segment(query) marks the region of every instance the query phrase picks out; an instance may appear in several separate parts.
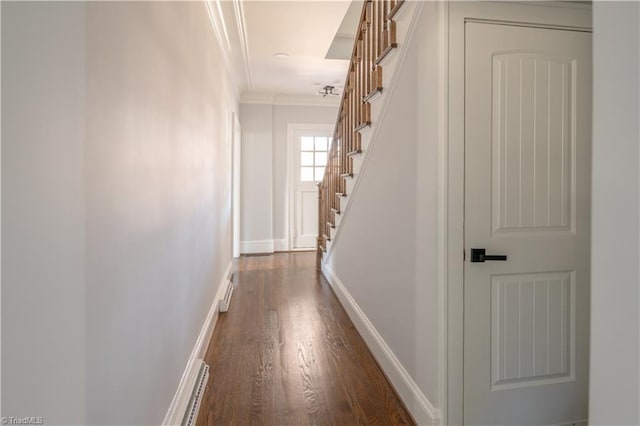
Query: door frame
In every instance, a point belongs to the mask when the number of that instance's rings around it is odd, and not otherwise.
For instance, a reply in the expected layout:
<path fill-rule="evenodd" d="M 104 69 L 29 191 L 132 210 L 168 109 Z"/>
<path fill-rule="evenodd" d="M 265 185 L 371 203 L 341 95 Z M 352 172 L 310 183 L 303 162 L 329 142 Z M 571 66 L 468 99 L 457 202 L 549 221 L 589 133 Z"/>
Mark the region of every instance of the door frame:
<path fill-rule="evenodd" d="M 231 126 L 232 154 L 232 234 L 231 238 L 232 250 L 232 258 L 236 258 L 240 256 L 240 215 L 241 205 L 240 203 L 241 197 L 241 127 L 237 112 L 232 112 Z"/>
<path fill-rule="evenodd" d="M 296 170 L 294 169 L 295 161 L 295 132 L 308 130 L 315 131 L 325 131 L 332 133 L 335 127 L 335 123 L 287 123 L 287 165 L 286 182 L 285 213 L 285 224 L 287 232 L 286 241 L 286 251 L 309 251 L 309 249 L 294 249 L 295 224 L 295 193 L 296 187 L 295 182 Z"/>
<path fill-rule="evenodd" d="M 445 231 L 443 253 L 443 293 L 441 297 L 443 312 L 441 316 L 443 323 L 442 330 L 441 370 L 442 424 L 464 425 L 464 373 L 464 235 L 465 117 L 465 23 L 471 21 L 556 29 L 591 30 L 591 5 L 556 2 L 543 4 L 535 2 L 448 2 L 448 8 L 442 14 L 441 46 L 444 55 L 441 73 L 441 86 L 449 89 L 443 96 L 441 106 L 445 112 L 442 123 L 441 142 L 444 146 L 441 176 L 444 189 L 440 199 L 443 217 L 440 225 Z"/>

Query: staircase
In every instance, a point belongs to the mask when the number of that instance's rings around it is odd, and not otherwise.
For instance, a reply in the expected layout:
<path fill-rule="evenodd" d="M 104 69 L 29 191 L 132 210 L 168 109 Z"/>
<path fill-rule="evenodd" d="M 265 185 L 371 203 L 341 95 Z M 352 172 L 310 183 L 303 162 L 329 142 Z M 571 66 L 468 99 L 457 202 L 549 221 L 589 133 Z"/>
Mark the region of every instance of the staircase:
<path fill-rule="evenodd" d="M 338 237 L 341 224 L 348 212 L 349 205 L 357 190 L 358 179 L 366 167 L 367 155 L 375 139 L 376 125 L 384 115 L 388 92 L 384 90 L 393 87 L 395 72 L 402 60 L 402 46 L 411 35 L 414 18 L 421 7 L 421 2 L 398 0 L 366 0 L 363 6 L 332 142 L 329 149 L 327 166 L 323 180 L 319 185 L 319 229 L 317 259 L 317 265 L 320 269 L 323 258 L 329 254 Z"/>

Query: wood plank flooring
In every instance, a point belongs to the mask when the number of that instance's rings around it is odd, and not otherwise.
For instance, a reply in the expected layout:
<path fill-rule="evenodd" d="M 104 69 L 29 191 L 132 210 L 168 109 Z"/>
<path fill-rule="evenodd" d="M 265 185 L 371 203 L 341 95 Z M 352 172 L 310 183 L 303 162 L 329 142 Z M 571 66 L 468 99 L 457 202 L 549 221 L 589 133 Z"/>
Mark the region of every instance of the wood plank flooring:
<path fill-rule="evenodd" d="M 274 255 L 241 257 L 236 264 L 234 279 L 238 284 L 228 313 L 220 315 L 206 357 L 210 370 L 210 375 L 196 425 L 414 425 L 414 423 L 325 280 L 316 270 L 314 253 L 279 253 Z"/>

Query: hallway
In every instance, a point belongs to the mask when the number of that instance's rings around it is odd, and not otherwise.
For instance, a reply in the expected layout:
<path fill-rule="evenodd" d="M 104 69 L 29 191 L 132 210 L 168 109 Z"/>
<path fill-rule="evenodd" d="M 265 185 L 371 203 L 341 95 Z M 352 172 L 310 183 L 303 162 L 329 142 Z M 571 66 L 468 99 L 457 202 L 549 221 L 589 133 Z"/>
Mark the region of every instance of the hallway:
<path fill-rule="evenodd" d="M 325 280 L 315 268 L 315 253 L 282 253 L 266 256 L 240 257 L 235 266 L 234 280 L 237 284 L 229 312 L 220 316 L 205 359 L 211 370 L 198 418 L 197 425 L 286 425 L 324 424 L 345 425 L 359 424 L 376 425 L 393 425 L 414 424 L 410 417 Z"/>

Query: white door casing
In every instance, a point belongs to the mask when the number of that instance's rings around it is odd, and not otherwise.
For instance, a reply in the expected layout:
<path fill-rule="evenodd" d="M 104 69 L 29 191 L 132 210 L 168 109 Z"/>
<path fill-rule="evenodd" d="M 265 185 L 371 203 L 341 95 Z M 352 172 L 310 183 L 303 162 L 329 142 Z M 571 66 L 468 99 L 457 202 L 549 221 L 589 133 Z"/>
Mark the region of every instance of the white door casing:
<path fill-rule="evenodd" d="M 288 171 L 289 193 L 288 201 L 289 205 L 289 242 L 290 250 L 311 250 L 316 248 L 318 232 L 318 190 L 317 181 L 322 179 L 318 174 L 323 170 L 312 166 L 322 153 L 317 153 L 316 148 L 322 149 L 322 139 L 329 141 L 334 127 L 332 124 L 288 124 L 288 148 L 289 152 Z M 309 172 L 313 173 L 313 177 L 305 176 Z"/>
<path fill-rule="evenodd" d="M 464 424 L 553 424 L 584 420 L 587 416 L 588 373 L 590 217 L 591 71 L 591 34 L 587 32 L 467 22 L 465 64 L 465 171 L 464 362 Z M 486 248 L 488 254 L 506 254 L 507 261 L 470 262 L 471 248 Z"/>
<path fill-rule="evenodd" d="M 232 220 L 233 224 L 232 235 L 232 257 L 240 257 L 240 199 L 241 177 L 241 128 L 237 113 L 232 113 L 232 173 L 232 207 L 233 211 Z"/>

